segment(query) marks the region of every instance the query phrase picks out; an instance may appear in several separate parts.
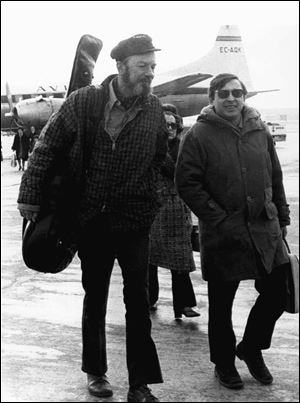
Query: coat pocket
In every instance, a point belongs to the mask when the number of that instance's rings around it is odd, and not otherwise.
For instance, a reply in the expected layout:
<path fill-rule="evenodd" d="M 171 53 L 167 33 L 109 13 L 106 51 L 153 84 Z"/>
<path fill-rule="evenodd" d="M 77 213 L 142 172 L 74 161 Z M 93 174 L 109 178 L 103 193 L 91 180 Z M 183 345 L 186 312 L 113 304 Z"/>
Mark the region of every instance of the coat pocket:
<path fill-rule="evenodd" d="M 278 216 L 278 211 L 276 205 L 273 203 L 272 198 L 272 187 L 269 187 L 264 190 L 265 196 L 265 202 L 264 202 L 266 214 L 268 218 L 270 220 Z"/>

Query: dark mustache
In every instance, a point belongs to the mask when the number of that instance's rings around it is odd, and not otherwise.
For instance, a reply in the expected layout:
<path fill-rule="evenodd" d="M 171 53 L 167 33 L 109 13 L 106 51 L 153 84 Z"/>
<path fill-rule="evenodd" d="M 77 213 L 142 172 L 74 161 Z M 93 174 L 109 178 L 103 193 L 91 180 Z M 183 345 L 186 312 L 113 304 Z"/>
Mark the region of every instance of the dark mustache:
<path fill-rule="evenodd" d="M 148 78 L 144 77 L 146 78 L 141 79 L 140 82 L 142 83 L 151 84 L 152 83 L 152 79 Z"/>

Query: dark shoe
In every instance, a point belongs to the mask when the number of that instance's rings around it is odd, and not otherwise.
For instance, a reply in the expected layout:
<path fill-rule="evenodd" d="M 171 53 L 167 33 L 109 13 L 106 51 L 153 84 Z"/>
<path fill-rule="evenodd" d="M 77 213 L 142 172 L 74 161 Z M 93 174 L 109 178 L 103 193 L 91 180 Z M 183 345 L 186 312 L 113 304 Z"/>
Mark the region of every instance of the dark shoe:
<path fill-rule="evenodd" d="M 112 396 L 113 394 L 112 388 L 105 375 L 101 376 L 97 376 L 89 374 L 87 374 L 88 384 L 88 389 L 89 393 L 95 396 L 100 397 L 105 397 Z"/>
<path fill-rule="evenodd" d="M 233 389 L 238 389 L 243 388 L 244 384 L 235 366 L 233 365 L 229 367 L 221 367 L 216 365 L 215 368 L 215 375 L 217 378 L 220 384 L 228 388 Z"/>
<path fill-rule="evenodd" d="M 264 361 L 262 354 L 260 350 L 245 351 L 242 341 L 236 348 L 236 355 L 240 360 L 244 360 L 248 368 L 251 375 L 257 380 L 263 384 L 270 385 L 273 381 L 273 377 L 267 367 Z"/>
<path fill-rule="evenodd" d="M 127 402 L 159 402 L 159 400 L 151 393 L 151 389 L 146 385 L 143 385 L 138 388 L 134 389 L 130 388 L 127 397 Z"/>
<path fill-rule="evenodd" d="M 197 312 L 190 307 L 185 307 L 184 309 L 183 307 L 182 314 L 185 315 L 187 317 L 196 317 L 200 316 L 200 313 Z"/>
<path fill-rule="evenodd" d="M 177 312 L 175 312 L 175 319 L 179 319 L 182 318 L 182 314 L 183 315 L 187 317 L 199 317 L 200 315 L 201 314 L 197 312 L 190 307 L 184 307 L 181 311 Z"/>

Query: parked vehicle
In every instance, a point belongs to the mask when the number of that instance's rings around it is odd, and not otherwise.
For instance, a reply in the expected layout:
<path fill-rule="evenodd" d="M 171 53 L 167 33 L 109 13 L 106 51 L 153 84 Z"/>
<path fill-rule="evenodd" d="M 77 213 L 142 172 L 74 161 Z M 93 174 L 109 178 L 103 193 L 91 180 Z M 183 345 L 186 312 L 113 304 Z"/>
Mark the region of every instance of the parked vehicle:
<path fill-rule="evenodd" d="M 269 128 L 273 138 L 274 144 L 276 144 L 276 142 L 282 141 L 286 141 L 286 135 L 287 137 L 286 130 L 286 123 L 282 122 L 280 123 L 270 122 L 266 122 Z"/>

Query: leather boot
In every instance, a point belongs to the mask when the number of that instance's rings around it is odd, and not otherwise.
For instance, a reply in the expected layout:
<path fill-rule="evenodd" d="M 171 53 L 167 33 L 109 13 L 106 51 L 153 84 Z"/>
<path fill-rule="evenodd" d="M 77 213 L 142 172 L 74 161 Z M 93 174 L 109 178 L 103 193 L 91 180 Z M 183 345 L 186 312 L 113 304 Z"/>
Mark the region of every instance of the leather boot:
<path fill-rule="evenodd" d="M 110 384 L 106 376 L 107 375 L 100 376 L 96 376 L 91 374 L 87 374 L 88 388 L 89 393 L 95 396 L 100 397 L 105 397 L 112 396 L 113 392 Z"/>
<path fill-rule="evenodd" d="M 267 385 L 273 383 L 273 377 L 270 372 L 265 363 L 262 355 L 261 350 L 250 349 L 246 349 L 241 341 L 236 348 L 236 355 L 240 360 L 244 360 L 248 368 L 251 375 L 257 380 L 263 384 Z"/>

